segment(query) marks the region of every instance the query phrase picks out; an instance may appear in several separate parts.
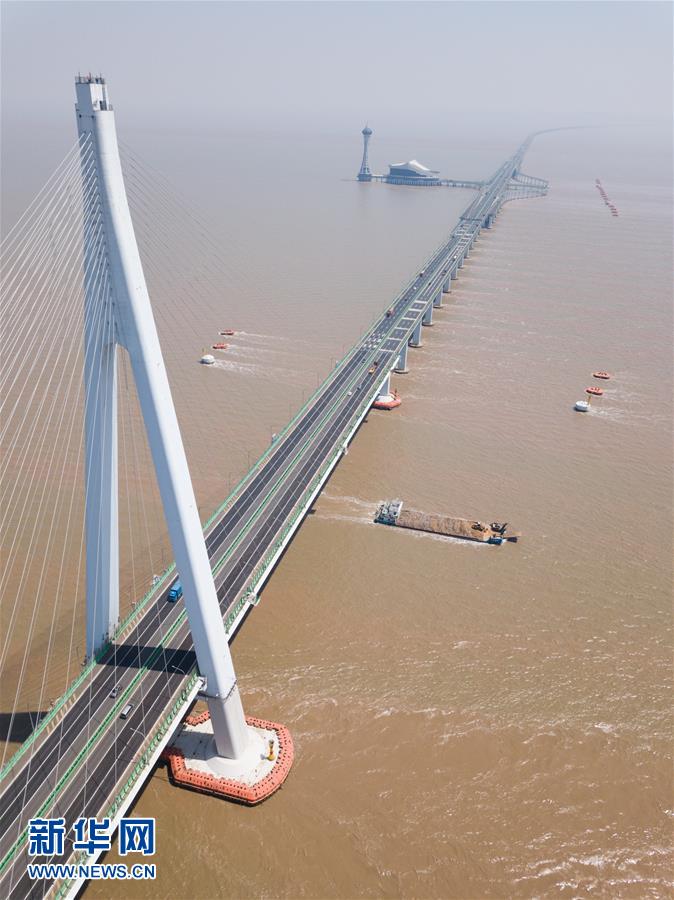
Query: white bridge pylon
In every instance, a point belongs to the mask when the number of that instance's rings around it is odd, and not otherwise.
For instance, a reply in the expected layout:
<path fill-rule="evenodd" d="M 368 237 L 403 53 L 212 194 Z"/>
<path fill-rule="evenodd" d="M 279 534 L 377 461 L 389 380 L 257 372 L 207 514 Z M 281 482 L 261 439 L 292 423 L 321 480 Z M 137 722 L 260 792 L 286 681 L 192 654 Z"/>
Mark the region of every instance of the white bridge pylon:
<path fill-rule="evenodd" d="M 82 156 L 83 177 L 89 177 L 92 154 L 102 222 L 109 290 L 103 315 L 96 303 L 96 287 L 85 278 L 85 390 L 87 607 L 87 655 L 92 656 L 114 631 L 119 619 L 119 543 L 117 449 L 117 388 L 116 349 L 119 344 L 129 356 L 178 571 L 183 585 L 184 600 L 201 676 L 206 677 L 206 692 L 218 754 L 235 760 L 243 756 L 254 736 L 246 723 L 193 490 L 128 205 L 119 154 L 114 116 L 104 78 L 77 77 L 77 127 L 83 145 L 92 148 Z"/>

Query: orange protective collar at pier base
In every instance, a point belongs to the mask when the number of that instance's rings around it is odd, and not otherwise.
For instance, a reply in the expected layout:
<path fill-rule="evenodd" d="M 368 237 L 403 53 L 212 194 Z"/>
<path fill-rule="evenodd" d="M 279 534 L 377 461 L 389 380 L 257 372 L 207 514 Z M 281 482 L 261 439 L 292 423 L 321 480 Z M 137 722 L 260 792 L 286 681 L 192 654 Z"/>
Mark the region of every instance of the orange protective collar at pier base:
<path fill-rule="evenodd" d="M 392 410 L 400 406 L 402 402 L 396 389 L 391 394 L 381 395 L 372 403 L 372 408 L 382 410 Z"/>
<path fill-rule="evenodd" d="M 275 732 L 278 744 L 277 757 L 272 770 L 258 782 L 251 784 L 210 774 L 189 768 L 182 750 L 174 746 L 167 747 L 162 754 L 162 758 L 168 765 L 172 782 L 181 787 L 220 797 L 247 805 L 255 805 L 261 803 L 279 789 L 285 780 L 292 766 L 294 759 L 294 746 L 289 730 L 283 725 L 254 717 L 246 716 L 246 722 L 251 727 Z M 197 726 L 210 719 L 210 712 L 206 711 L 197 715 L 187 717 L 185 724 L 189 726 Z"/>

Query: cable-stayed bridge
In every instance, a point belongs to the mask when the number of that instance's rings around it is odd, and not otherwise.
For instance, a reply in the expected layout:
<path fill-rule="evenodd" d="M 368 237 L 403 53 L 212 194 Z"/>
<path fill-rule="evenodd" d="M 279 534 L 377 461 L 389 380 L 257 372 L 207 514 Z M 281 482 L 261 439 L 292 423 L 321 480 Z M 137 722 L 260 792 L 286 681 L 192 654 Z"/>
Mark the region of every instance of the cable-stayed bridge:
<path fill-rule="evenodd" d="M 42 373 L 39 352 L 6 375 L 2 398 L 7 407 L 3 439 L 24 434 L 13 451 L 26 456 L 33 435 L 20 416 L 26 395 L 63 377 L 73 382 L 72 409 L 52 409 L 66 432 L 76 429 L 78 405 L 84 409 L 85 442 L 77 463 L 86 483 L 83 514 L 87 580 L 87 665 L 0 772 L 0 893 L 5 897 L 72 896 L 82 883 L 76 876 L 34 883 L 27 875 L 28 821 L 36 817 L 63 817 L 69 824 L 82 816 L 108 817 L 113 825 L 125 813 L 198 694 L 207 699 L 221 756 L 237 759 L 245 752 L 246 728 L 227 646 L 257 602 L 262 586 L 376 399 L 389 394 L 391 375 L 408 369 L 408 348 L 421 345 L 421 334 L 462 268 L 482 228 L 490 228 L 506 200 L 545 193 L 546 183 L 522 175 L 520 169 L 532 135 L 487 179 L 444 243 L 436 249 L 259 459 L 201 531 L 161 357 L 118 162 L 112 111 L 102 79 L 78 79 L 78 142 L 9 239 L 8 264 L 3 270 L 7 341 L 20 356 L 26 321 L 34 321 L 41 305 L 81 291 L 84 304 L 43 340 L 64 340 L 59 366 Z M 117 344 L 128 353 L 128 372 L 135 382 L 185 597 L 183 602 L 167 602 L 177 573 L 170 567 L 120 624 L 118 620 L 119 577 L 117 449 Z M 39 438 L 35 478 L 48 476 L 57 442 L 45 431 Z M 66 259 L 74 251 L 80 263 L 46 282 L 44 261 Z M 86 859 L 68 836 L 57 862 Z M 53 403 L 49 388 L 37 405 L 45 416 Z M 49 535 L 71 524 L 49 521 Z M 14 603 L 9 622 L 21 615 L 20 603 Z M 37 664 L 24 655 L 22 671 Z M 8 554 L 20 555 L 21 547 L 11 545 Z M 84 382 L 75 372 L 84 362 Z"/>

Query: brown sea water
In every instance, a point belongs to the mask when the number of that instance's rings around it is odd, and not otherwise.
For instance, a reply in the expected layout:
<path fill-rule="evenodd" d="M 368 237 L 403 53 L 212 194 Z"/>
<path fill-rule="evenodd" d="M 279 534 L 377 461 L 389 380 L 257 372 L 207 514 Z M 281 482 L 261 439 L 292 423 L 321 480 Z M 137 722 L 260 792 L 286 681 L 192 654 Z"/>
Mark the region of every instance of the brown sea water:
<path fill-rule="evenodd" d="M 551 180 L 549 197 L 508 204 L 492 230 L 484 232 L 419 349 L 409 353 L 410 373 L 394 379 L 404 403 L 395 413 L 371 413 L 271 580 L 233 648 L 246 711 L 286 723 L 296 742 L 295 766 L 283 790 L 259 809 L 249 810 L 173 789 L 160 768 L 134 808 L 158 819 L 158 880 L 151 885 L 90 885 L 89 896 L 298 897 L 667 896 L 671 890 L 671 628 L 672 182 L 668 148 L 650 135 L 572 131 L 542 136 L 532 145 L 524 170 Z M 161 265 L 148 266 L 148 278 L 199 502 L 206 517 L 343 352 L 452 227 L 469 193 L 362 185 L 346 180 L 351 141 L 314 138 L 309 148 L 289 138 L 216 138 L 198 144 L 176 135 L 160 165 L 214 222 L 212 235 L 233 267 L 223 288 L 190 274 L 189 254 L 175 266 L 184 281 L 168 279 Z M 395 495 L 419 510 L 511 521 L 525 536 L 519 544 L 495 548 L 399 532 L 371 524 L 377 501 Z M 121 576 L 130 597 L 168 558 L 154 488 L 139 439 Z M 429 141 L 417 154 L 447 174 L 483 177 L 510 153 L 517 140 L 459 146 Z M 49 658 L 55 695 L 64 685 L 72 604 L 64 595 Z M 198 367 L 195 359 L 224 326 L 240 329 L 216 368 Z M 597 368 L 613 372 L 603 397 L 586 416 L 572 410 Z M 33 647 L 45 653 L 52 609 L 46 600 L 37 617 Z M 161 224 L 175 256 L 189 222 Z M 34 710 L 39 678 L 28 673 L 19 708 Z M 244 159 L 266 175 L 256 182 L 233 175 Z M 594 188 L 598 176 L 621 214 L 613 218 Z M 218 162 L 224 165 L 218 192 L 202 176 Z M 14 678 L 21 652 L 20 639 L 3 677 Z M 378 155 L 404 158 L 404 149 L 391 142 Z M 125 405 L 130 434 L 138 425 L 132 402 Z"/>

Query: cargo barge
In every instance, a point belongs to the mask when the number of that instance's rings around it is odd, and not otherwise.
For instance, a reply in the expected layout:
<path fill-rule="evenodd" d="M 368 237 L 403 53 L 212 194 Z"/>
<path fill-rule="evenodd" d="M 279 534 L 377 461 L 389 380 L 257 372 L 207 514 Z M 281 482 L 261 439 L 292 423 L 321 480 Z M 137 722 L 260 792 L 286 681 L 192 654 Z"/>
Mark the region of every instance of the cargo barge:
<path fill-rule="evenodd" d="M 375 523 L 484 543 L 500 545 L 506 541 L 516 542 L 522 534 L 511 530 L 509 523 L 492 522 L 488 524 L 475 520 L 424 513 L 411 509 L 404 509 L 402 499 L 382 501 L 379 505 L 374 519 Z"/>

